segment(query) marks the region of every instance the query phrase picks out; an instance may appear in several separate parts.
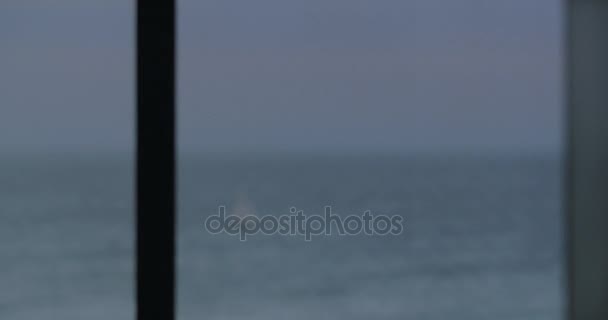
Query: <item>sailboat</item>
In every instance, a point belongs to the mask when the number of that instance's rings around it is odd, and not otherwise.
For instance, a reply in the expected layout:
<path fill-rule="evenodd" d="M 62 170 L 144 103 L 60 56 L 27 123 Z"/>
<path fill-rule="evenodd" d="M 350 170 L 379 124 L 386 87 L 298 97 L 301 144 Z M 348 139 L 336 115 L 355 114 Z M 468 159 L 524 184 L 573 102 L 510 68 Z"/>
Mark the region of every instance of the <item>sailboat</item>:
<path fill-rule="evenodd" d="M 255 209 L 254 205 L 249 199 L 247 192 L 242 191 L 237 194 L 236 199 L 232 207 L 231 215 L 239 217 L 241 220 L 249 216 L 256 216 Z"/>

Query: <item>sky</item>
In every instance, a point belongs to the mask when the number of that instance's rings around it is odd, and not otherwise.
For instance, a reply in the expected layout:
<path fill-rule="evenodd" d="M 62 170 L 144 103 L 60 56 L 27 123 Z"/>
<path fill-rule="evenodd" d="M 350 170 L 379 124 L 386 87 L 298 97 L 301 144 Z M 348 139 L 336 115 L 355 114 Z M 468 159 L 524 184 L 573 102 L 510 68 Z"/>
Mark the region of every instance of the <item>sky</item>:
<path fill-rule="evenodd" d="M 562 137 L 562 35 L 561 0 L 255 0 L 182 0 L 178 2 L 178 134 L 180 150 L 196 152 L 223 151 L 357 151 L 404 152 L 424 150 L 558 150 Z M 134 10 L 132 1 L 57 0 L 49 1 L 4 0 L 0 4 L 0 145 L 5 150 L 133 150 L 134 137 Z"/>

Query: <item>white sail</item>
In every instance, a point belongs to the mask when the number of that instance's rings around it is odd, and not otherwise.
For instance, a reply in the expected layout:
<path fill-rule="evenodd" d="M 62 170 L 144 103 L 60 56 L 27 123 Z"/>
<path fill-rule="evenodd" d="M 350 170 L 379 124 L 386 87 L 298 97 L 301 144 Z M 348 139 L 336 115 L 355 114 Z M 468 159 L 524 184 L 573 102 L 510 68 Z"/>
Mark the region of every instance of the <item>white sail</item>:
<path fill-rule="evenodd" d="M 252 216 L 256 215 L 255 208 L 253 204 L 250 200 L 246 192 L 240 192 L 237 196 L 236 200 L 232 206 L 231 214 L 243 218 L 248 216 Z"/>

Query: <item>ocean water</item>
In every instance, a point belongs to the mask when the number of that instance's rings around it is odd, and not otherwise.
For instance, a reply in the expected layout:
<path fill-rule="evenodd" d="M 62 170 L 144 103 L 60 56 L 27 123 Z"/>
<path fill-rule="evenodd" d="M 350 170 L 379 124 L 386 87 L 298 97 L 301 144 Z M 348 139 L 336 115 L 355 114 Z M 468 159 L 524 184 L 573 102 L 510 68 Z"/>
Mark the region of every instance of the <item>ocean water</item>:
<path fill-rule="evenodd" d="M 452 155 L 353 155 L 332 156 L 320 155 L 274 156 L 267 155 L 181 156 L 178 189 L 178 319 L 514 319 L 560 319 L 563 310 L 561 187 L 560 159 L 555 155 L 530 154 L 458 156 Z M 132 319 L 134 311 L 133 292 L 133 159 L 114 156 L 29 157 L 4 158 L 0 164 L 0 198 L 2 205 L 0 235 L 0 319 Z M 227 234 L 211 235 L 204 230 L 204 220 L 222 204 L 234 209 L 241 194 L 245 194 L 257 214 L 288 214 L 292 205 L 309 214 L 321 214 L 324 205 L 331 205 L 335 214 L 397 214 L 404 218 L 404 232 L 397 236 L 318 236 L 308 243 L 302 236 L 254 235 L 244 242 Z"/>

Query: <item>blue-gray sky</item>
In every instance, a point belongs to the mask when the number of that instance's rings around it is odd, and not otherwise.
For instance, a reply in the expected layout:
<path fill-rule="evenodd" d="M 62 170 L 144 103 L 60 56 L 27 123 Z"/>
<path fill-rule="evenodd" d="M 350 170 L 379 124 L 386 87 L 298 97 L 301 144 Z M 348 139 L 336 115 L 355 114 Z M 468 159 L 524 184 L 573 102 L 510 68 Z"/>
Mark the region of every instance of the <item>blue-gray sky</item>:
<path fill-rule="evenodd" d="M 561 9 L 559 0 L 255 0 L 183 0 L 179 2 L 179 95 L 179 137 L 182 150 L 198 151 L 219 150 L 377 150 L 397 152 L 424 149 L 556 149 L 561 143 L 562 94 Z M 8 149 L 129 150 L 133 146 L 134 70 L 133 4 L 129 1 L 58 0 L 44 1 L 5 0 L 0 3 L 0 105 L 0 144 Z"/>

